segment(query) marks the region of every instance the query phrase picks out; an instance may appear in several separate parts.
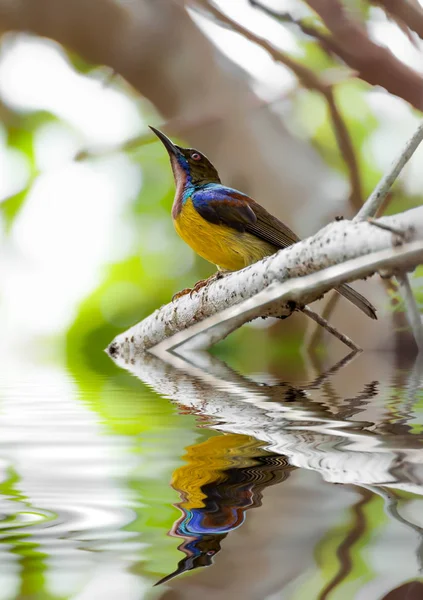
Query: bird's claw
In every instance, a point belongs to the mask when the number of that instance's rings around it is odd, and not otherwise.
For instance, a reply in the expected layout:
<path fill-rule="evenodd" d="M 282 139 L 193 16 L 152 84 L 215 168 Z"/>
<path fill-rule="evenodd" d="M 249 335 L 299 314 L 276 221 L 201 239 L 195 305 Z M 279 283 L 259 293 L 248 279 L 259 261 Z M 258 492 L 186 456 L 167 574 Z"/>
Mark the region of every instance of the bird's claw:
<path fill-rule="evenodd" d="M 176 300 L 185 295 L 189 294 L 191 299 L 193 294 L 198 292 L 201 288 L 208 286 L 212 282 L 218 279 L 220 279 L 223 275 L 219 272 L 208 278 L 198 281 L 193 288 L 186 288 L 177 293 L 172 296 L 172 301 Z"/>
<path fill-rule="evenodd" d="M 209 278 L 207 279 L 198 281 L 195 285 L 190 292 L 190 298 L 192 298 L 193 293 L 196 293 L 201 289 L 209 284 L 211 278 Z"/>
<path fill-rule="evenodd" d="M 172 302 L 180 298 L 181 297 L 191 293 L 193 290 L 193 288 L 186 288 L 175 294 L 172 297 Z"/>

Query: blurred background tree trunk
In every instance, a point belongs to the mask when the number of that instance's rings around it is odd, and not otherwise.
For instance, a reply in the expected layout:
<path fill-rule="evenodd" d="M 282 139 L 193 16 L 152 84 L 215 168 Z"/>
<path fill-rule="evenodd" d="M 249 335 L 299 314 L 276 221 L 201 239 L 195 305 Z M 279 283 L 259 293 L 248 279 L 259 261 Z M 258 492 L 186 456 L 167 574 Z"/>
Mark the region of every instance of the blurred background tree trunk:
<path fill-rule="evenodd" d="M 50 38 L 77 52 L 88 61 L 109 66 L 123 77 L 151 102 L 169 123 L 167 133 L 181 136 L 194 146 L 205 152 L 217 165 L 226 184 L 242 189 L 292 225 L 302 236 L 315 230 L 295 219 L 304 206 L 315 214 L 308 221 L 316 221 L 316 230 L 325 219 L 325 209 L 331 205 L 322 201 L 329 191 L 325 175 L 327 168 L 317 153 L 307 144 L 293 137 L 278 116 L 252 92 L 245 72 L 217 50 L 195 24 L 182 4 L 167 0 L 141 0 L 131 3 L 118 3 L 111 0 L 25 0 L 16 4 L 0 0 L 0 29 L 26 31 Z M 346 206 L 340 206 L 338 211 L 343 212 Z"/>

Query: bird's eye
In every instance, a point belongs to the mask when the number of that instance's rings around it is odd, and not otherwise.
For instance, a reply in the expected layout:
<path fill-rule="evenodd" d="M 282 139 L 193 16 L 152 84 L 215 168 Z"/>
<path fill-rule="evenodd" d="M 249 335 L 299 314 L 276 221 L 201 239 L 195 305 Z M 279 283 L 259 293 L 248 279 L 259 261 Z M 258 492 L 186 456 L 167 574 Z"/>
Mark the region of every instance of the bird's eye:
<path fill-rule="evenodd" d="M 198 153 L 195 152 L 191 154 L 191 158 L 196 161 L 202 160 L 201 159 L 201 155 Z"/>

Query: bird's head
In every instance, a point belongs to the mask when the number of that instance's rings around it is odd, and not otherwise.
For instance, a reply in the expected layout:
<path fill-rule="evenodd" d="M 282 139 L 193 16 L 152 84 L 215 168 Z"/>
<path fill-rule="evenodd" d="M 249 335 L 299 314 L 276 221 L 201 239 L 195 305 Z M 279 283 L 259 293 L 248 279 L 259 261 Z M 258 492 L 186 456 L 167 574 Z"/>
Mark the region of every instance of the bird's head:
<path fill-rule="evenodd" d="M 184 183 L 188 182 L 193 185 L 203 185 L 209 183 L 220 183 L 220 179 L 216 169 L 206 156 L 197 150 L 189 148 L 183 148 L 173 143 L 167 136 L 157 129 L 150 126 L 151 129 L 164 145 L 169 155 L 172 168 L 176 184 Z"/>

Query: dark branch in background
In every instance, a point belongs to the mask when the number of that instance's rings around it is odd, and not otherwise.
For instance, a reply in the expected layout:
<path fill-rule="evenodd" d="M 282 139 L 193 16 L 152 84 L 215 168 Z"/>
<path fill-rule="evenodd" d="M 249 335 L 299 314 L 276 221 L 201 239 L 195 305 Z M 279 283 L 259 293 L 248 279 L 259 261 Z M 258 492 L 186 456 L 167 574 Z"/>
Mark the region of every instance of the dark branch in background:
<path fill-rule="evenodd" d="M 196 0 L 195 4 L 200 6 L 213 15 L 218 21 L 264 49 L 270 54 L 275 61 L 283 64 L 293 72 L 304 87 L 317 91 L 323 95 L 327 102 L 332 123 L 336 138 L 342 155 L 348 169 L 351 189 L 350 199 L 353 206 L 357 211 L 362 205 L 363 200 L 359 170 L 351 139 L 346 125 L 337 107 L 332 86 L 320 79 L 318 75 L 308 68 L 292 58 L 287 54 L 277 49 L 269 42 L 245 28 L 206 0 Z"/>
<path fill-rule="evenodd" d="M 293 24 L 305 34 L 315 39 L 319 43 L 320 47 L 330 55 L 337 58 L 342 50 L 333 38 L 321 29 L 301 19 L 295 19 L 289 12 L 279 12 L 263 4 L 257 0 L 248 0 L 251 6 L 259 9 L 282 24 Z"/>
<path fill-rule="evenodd" d="M 423 9 L 417 2 L 415 3 L 409 0 L 371 0 L 372 3 L 379 6 L 390 16 L 401 22 L 405 25 L 412 31 L 414 31 L 423 40 Z"/>
<path fill-rule="evenodd" d="M 328 55 L 341 58 L 351 67 L 358 67 L 357 62 L 351 62 L 342 44 L 333 36 L 325 32 L 318 26 L 310 25 L 308 21 L 298 20 L 292 17 L 289 13 L 276 11 L 268 7 L 257 0 L 249 0 L 251 6 L 259 9 L 282 24 L 292 24 L 299 28 L 304 34 L 311 36 Z M 380 5 L 386 13 L 395 19 L 398 25 L 412 39 L 409 28 L 422 37 L 423 29 L 423 9 L 416 3 L 405 0 L 372 0 L 374 4 Z M 393 279 L 383 281 L 386 290 L 391 293 L 391 302 L 396 302 L 392 293 L 397 292 Z M 324 317 L 328 320 L 339 296 L 333 296 L 324 311 Z M 323 329 L 318 327 L 310 339 L 310 344 L 316 344 L 322 335 Z M 341 5 L 335 0 L 338 11 L 338 22 L 342 16 L 345 24 L 347 16 Z M 402 324 L 402 314 L 395 310 L 393 317 L 399 329 Z M 382 214 L 389 200 L 385 198 L 383 205 L 379 205 L 378 215 Z M 358 27 L 361 31 L 362 38 L 368 35 L 359 24 L 352 23 L 352 27 Z M 321 11 L 325 3 L 317 1 L 314 7 L 320 6 Z M 386 50 L 386 57 L 391 60 L 393 56 Z M 374 49 L 378 49 L 369 39 L 368 43 Z M 350 48 L 357 49 L 353 40 Z M 362 69 L 359 74 L 364 79 L 364 73 Z M 407 92 L 402 89 L 400 95 L 406 99 L 402 94 Z M 326 5 L 330 11 L 330 0 Z M 335 30 L 340 32 L 340 26 Z M 310 1 L 310 6 L 314 3 Z M 351 28 L 351 23 L 347 26 Z M 402 68 L 400 63 L 396 62 Z M 422 94 L 421 90 L 420 99 Z M 323 14 L 319 13 L 323 17 Z"/>
<path fill-rule="evenodd" d="M 258 200 L 279 218 L 292 219 L 291 225 L 302 235 L 309 233 L 296 219 L 302 207 L 309 206 L 314 220 L 325 220 L 330 210 L 323 202 L 327 168 L 317 151 L 306 142 L 291 135 L 280 117 L 263 104 L 259 110 L 250 110 L 258 102 L 246 73 L 218 51 L 194 22 L 181 2 L 166 0 L 138 0 L 134 2 L 117 2 L 113 0 L 22 0 L 15 2 L 0 0 L 0 33 L 24 31 L 57 41 L 67 49 L 77 53 L 87 62 L 106 66 L 121 76 L 154 105 L 164 120 L 195 123 L 183 134 L 187 145 L 199 148 L 212 158 L 219 158 L 223 179 L 233 187 L 242 187 L 245 192 Z M 218 122 L 208 123 L 210 116 L 222 115 Z M 279 194 L 284 188 L 283 205 Z"/>
<path fill-rule="evenodd" d="M 372 85 L 380 85 L 393 94 L 402 98 L 420 110 L 423 110 L 423 77 L 412 69 L 400 61 L 386 48 L 380 46 L 371 40 L 362 25 L 349 16 L 347 11 L 339 0 L 305 0 L 310 7 L 319 15 L 329 30 L 329 34 L 301 20 L 297 20 L 286 13 L 279 13 L 264 6 L 258 0 L 250 0 L 251 5 L 255 6 L 281 22 L 292 23 L 299 27 L 304 33 L 316 39 L 321 47 L 332 56 L 336 55 L 340 58 L 351 68 L 357 71 L 359 77 Z M 415 31 L 423 33 L 423 10 L 419 7 L 410 8 L 411 4 L 401 0 L 380 0 L 376 2 L 397 17 L 406 23 L 409 28 Z M 409 22 L 412 14 L 416 16 L 416 21 Z M 407 21 L 399 16 L 407 13 Z"/>
<path fill-rule="evenodd" d="M 259 9 L 282 24 L 290 24 L 294 25 L 306 35 L 312 37 L 326 53 L 333 58 L 338 60 L 343 54 L 342 48 L 330 34 L 323 30 L 322 26 L 319 27 L 311 24 L 307 21 L 300 19 L 296 19 L 290 14 L 286 12 L 279 12 L 264 5 L 257 0 L 249 0 L 251 6 Z"/>
<path fill-rule="evenodd" d="M 307 4 L 319 15 L 331 33 L 331 43 L 336 45 L 336 52 L 348 65 L 359 73 L 360 78 L 373 85 L 381 86 L 391 93 L 402 98 L 419 110 L 423 110 L 423 77 L 412 69 L 397 59 L 388 49 L 378 45 L 370 39 L 362 25 L 349 16 L 347 11 L 339 0 L 306 0 Z"/>

